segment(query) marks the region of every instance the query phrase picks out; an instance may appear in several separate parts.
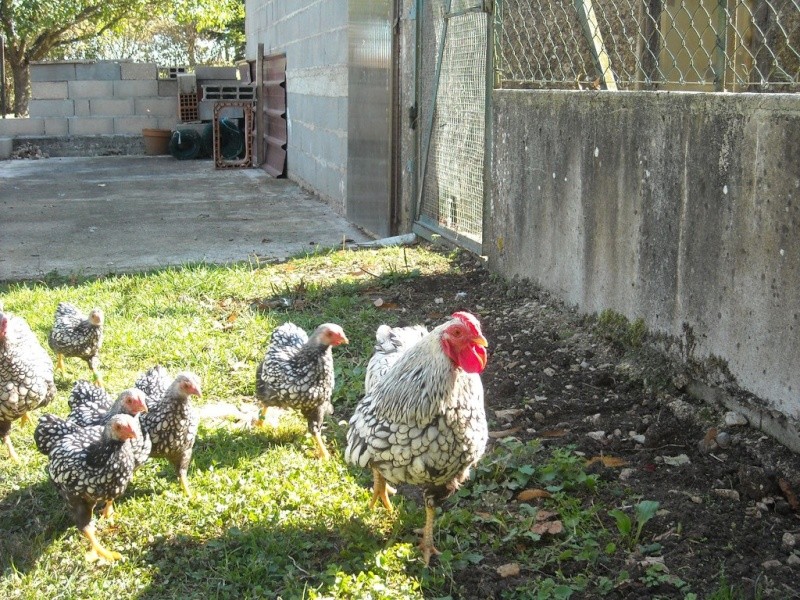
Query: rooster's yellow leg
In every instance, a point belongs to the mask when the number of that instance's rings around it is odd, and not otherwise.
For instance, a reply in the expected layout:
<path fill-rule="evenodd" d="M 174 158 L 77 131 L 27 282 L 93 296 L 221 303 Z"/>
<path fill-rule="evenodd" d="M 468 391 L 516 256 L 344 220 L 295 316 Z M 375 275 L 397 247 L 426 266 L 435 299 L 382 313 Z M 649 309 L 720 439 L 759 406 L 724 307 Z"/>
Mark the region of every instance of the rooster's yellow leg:
<path fill-rule="evenodd" d="M 191 497 L 191 491 L 189 486 L 188 479 L 186 473 L 179 473 L 179 478 L 181 486 L 186 496 Z"/>
<path fill-rule="evenodd" d="M 32 422 L 31 421 L 30 417 L 27 412 L 25 414 L 24 412 L 20 418 L 20 424 L 23 425 L 27 425 Z"/>
<path fill-rule="evenodd" d="M 426 521 L 425 526 L 422 532 L 422 538 L 419 544 L 419 547 L 422 552 L 425 565 L 428 567 L 431 555 L 439 555 L 440 551 L 436 549 L 433 543 L 433 527 L 435 515 L 435 507 L 426 503 Z"/>
<path fill-rule="evenodd" d="M 10 436 L 6 435 L 3 440 L 8 450 L 9 456 L 12 461 L 17 464 L 20 464 L 21 462 L 15 450 L 11 441 Z"/>
<path fill-rule="evenodd" d="M 393 507 L 389 499 L 389 494 L 395 493 L 396 491 L 393 487 L 387 484 L 385 479 L 381 473 L 377 470 L 373 469 L 374 482 L 373 485 L 373 495 L 370 504 L 370 508 L 374 507 L 379 498 L 389 514 L 393 512 Z"/>
<path fill-rule="evenodd" d="M 59 371 L 63 373 L 65 369 L 64 364 L 64 355 L 60 353 L 57 356 L 57 367 Z"/>
<path fill-rule="evenodd" d="M 328 451 L 324 444 L 321 434 L 318 432 L 314 433 L 314 438 L 316 449 L 316 453 L 318 457 L 323 460 L 329 460 L 330 456 Z"/>
<path fill-rule="evenodd" d="M 95 560 L 99 556 L 111 562 L 121 559 L 122 555 L 117 552 L 109 550 L 102 546 L 98 541 L 95 535 L 94 525 L 90 524 L 80 532 L 89 540 L 92 547 L 90 551 L 86 553 L 86 559 L 90 561 Z"/>
<path fill-rule="evenodd" d="M 113 500 L 109 500 L 103 508 L 101 513 L 104 518 L 109 519 L 113 516 L 114 512 Z"/>

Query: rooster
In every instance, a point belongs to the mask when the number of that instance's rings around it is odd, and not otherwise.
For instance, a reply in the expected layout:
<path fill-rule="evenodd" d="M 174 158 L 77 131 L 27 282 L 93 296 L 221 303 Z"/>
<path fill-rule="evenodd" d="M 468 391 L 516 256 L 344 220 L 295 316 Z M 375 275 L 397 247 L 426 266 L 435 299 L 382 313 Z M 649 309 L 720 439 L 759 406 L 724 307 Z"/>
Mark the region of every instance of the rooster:
<path fill-rule="evenodd" d="M 100 502 L 107 506 L 124 493 L 133 476 L 135 462 L 133 449 L 129 441 L 138 438 L 137 426 L 133 417 L 125 414 L 115 414 L 103 425 L 84 427 L 51 414 L 45 414 L 40 417 L 34 436 L 38 449 L 49 456 L 47 471 L 60 494 L 68 503 L 77 527 L 90 543 L 92 548 L 86 556 L 87 560 L 95 560 L 99 556 L 109 561 L 120 560 L 121 555 L 102 546 L 96 538 L 93 511 Z"/>
<path fill-rule="evenodd" d="M 50 347 L 57 355 L 57 367 L 63 374 L 64 370 L 64 357 L 77 357 L 86 361 L 92 372 L 95 383 L 102 387 L 103 382 L 98 370 L 99 364 L 99 351 L 102 345 L 104 316 L 101 309 L 95 307 L 87 316 L 72 304 L 65 302 L 60 302 L 57 307 L 53 325 L 48 340 Z"/>
<path fill-rule="evenodd" d="M 420 545 L 425 565 L 429 564 L 430 556 L 439 553 L 433 542 L 433 526 L 436 507 L 465 481 L 471 468 L 483 455 L 488 437 L 482 383 L 479 374 L 484 370 L 487 359 L 487 344 L 477 319 L 469 313 L 457 312 L 446 322 L 436 328 L 407 350 L 370 389 L 357 406 L 349 423 L 345 460 L 354 465 L 371 468 L 374 478 L 372 507 L 379 498 L 389 512 L 393 511 L 388 496 L 390 486 L 404 483 L 421 486 L 426 510 L 426 521 Z"/>
<path fill-rule="evenodd" d="M 150 436 L 152 443 L 150 457 L 167 459 L 177 472 L 183 490 L 187 496 L 191 495 L 187 475 L 199 424 L 199 415 L 189 399 L 193 395 L 202 397 L 200 379 L 192 372 L 183 372 L 178 374 L 169 386 L 160 397 L 148 396 L 148 412 L 140 417 L 143 434 Z"/>
<path fill-rule="evenodd" d="M 52 361 L 24 319 L 9 313 L 0 312 L 0 434 L 11 458 L 16 463 L 20 462 L 9 435 L 12 422 L 17 419 L 28 422 L 27 412 L 48 405 L 56 395 L 56 388 L 54 382 Z"/>
<path fill-rule="evenodd" d="M 300 328 L 292 323 L 285 323 L 273 331 L 268 351 L 256 371 L 256 397 L 265 408 L 275 406 L 299 410 L 307 420 L 308 428 L 314 439 L 318 456 L 324 460 L 330 457 L 322 439 L 321 432 L 324 417 L 333 412 L 331 401 L 334 384 L 333 358 L 331 348 L 349 342 L 340 325 L 328 323 L 318 326 L 310 337 Z M 262 425 L 264 418 L 263 410 L 257 423 Z"/>
<path fill-rule="evenodd" d="M 377 382 L 400 357 L 412 346 L 428 334 L 428 330 L 423 326 L 419 325 L 406 327 L 393 327 L 383 324 L 377 329 L 375 351 L 370 359 L 366 371 L 364 393 L 368 394 Z"/>

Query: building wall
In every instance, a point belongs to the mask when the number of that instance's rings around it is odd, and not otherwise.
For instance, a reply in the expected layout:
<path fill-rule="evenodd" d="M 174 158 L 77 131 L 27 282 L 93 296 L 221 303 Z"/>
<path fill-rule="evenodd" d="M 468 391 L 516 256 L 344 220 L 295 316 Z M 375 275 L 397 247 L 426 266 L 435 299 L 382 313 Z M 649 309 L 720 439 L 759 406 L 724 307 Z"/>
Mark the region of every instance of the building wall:
<path fill-rule="evenodd" d="M 263 43 L 265 55 L 286 53 L 287 65 L 287 119 L 288 133 L 287 172 L 289 177 L 317 193 L 340 213 L 344 215 L 347 185 L 348 3 L 337 0 L 246 0 L 246 18 L 247 60 L 256 60 L 259 43 Z"/>
<path fill-rule="evenodd" d="M 506 276 L 526 276 L 588 314 L 612 309 L 631 319 L 643 318 L 649 328 L 681 340 L 688 358 L 721 360 L 739 385 L 765 402 L 763 416 L 774 410 L 800 425 L 800 207 L 800 97 L 788 95 L 540 91 L 495 90 L 494 95 L 490 233 L 486 250 L 492 267 Z"/>
<path fill-rule="evenodd" d="M 106 61 L 96 62 L 78 62 L 44 62 L 31 64 L 31 99 L 29 103 L 29 118 L 0 120 L 0 135 L 14 138 L 115 135 L 120 136 L 141 135 L 143 128 L 174 128 L 177 118 L 177 82 L 173 80 L 159 80 L 156 64 Z"/>

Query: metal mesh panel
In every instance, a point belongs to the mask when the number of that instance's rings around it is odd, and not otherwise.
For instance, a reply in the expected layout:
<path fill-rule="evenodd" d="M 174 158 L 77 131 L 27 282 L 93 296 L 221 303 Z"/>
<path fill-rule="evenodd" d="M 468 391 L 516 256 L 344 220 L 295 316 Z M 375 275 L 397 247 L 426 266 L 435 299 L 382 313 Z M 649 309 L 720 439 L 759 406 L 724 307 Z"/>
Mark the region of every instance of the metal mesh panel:
<path fill-rule="evenodd" d="M 422 28 L 422 44 L 420 82 L 420 114 L 423 175 L 418 219 L 428 226 L 443 229 L 481 244 L 482 239 L 484 188 L 483 182 L 485 138 L 487 13 L 470 10 L 472 2 L 453 2 L 445 24 L 446 1 L 423 2 L 426 13 L 419 21 Z"/>
<path fill-rule="evenodd" d="M 800 92 L 800 0 L 586 0 L 558 0 L 547 2 L 527 0 L 499 0 L 497 23 L 497 66 L 502 87 L 516 87 L 640 89 L 663 89 Z"/>

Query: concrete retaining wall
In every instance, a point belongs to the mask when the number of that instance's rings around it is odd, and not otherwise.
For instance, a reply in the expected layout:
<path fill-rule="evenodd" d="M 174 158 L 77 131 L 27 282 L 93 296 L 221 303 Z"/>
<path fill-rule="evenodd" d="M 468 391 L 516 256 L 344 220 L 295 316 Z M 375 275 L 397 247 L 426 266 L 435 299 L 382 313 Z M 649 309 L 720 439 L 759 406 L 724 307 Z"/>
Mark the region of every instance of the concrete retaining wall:
<path fill-rule="evenodd" d="M 285 53 L 287 58 L 287 121 L 289 138 L 287 164 L 288 176 L 318 194 L 338 212 L 344 215 L 347 178 L 348 13 L 348 3 L 335 0 L 320 0 L 316 2 L 287 2 L 283 0 L 246 0 L 247 60 L 256 60 L 259 43 L 265 43 L 265 55 Z"/>
<path fill-rule="evenodd" d="M 31 99 L 29 103 L 29 118 L 0 120 L 0 135 L 15 138 L 15 145 L 21 144 L 23 140 L 37 144 L 54 156 L 81 154 L 92 149 L 113 147 L 117 153 L 136 152 L 142 143 L 125 143 L 124 136 L 140 136 L 143 128 L 174 129 L 178 118 L 177 84 L 175 80 L 158 80 L 158 70 L 156 64 L 103 61 L 99 62 L 61 62 L 35 63 L 31 65 Z M 112 136 L 106 143 L 91 142 L 77 143 L 76 139 L 96 136 Z M 62 143 L 64 136 L 73 138 L 73 144 Z"/>
<path fill-rule="evenodd" d="M 681 339 L 688 359 L 721 358 L 738 383 L 766 403 L 765 409 L 789 418 L 795 431 L 800 420 L 800 153 L 800 97 L 795 95 L 640 93 L 499 90 L 494 93 L 490 244 L 487 250 L 491 266 L 506 276 L 526 276 L 589 314 L 611 308 L 631 319 L 643 318 L 650 329 Z"/>

